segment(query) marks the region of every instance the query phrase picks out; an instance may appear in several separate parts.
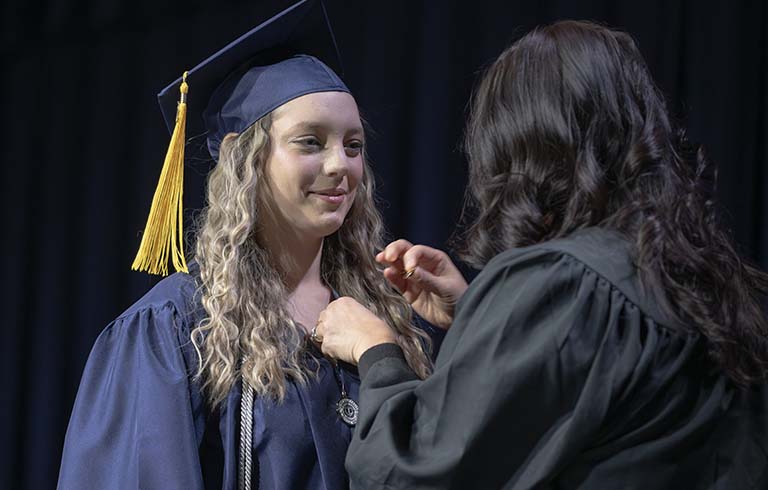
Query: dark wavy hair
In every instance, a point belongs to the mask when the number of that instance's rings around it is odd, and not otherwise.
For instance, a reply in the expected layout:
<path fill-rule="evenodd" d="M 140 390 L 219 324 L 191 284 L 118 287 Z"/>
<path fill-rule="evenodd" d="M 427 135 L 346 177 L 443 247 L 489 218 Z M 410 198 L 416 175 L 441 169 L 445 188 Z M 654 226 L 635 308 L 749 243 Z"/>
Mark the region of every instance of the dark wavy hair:
<path fill-rule="evenodd" d="M 728 377 L 742 387 L 765 380 L 768 369 L 768 327 L 762 305 L 768 290 L 768 276 L 740 258 L 731 239 L 718 220 L 713 195 L 716 174 L 701 152 L 689 145 L 683 132 L 674 127 L 662 96 L 630 35 L 588 22 L 564 21 L 533 30 L 503 52 L 485 73 L 473 97 L 465 144 L 469 160 L 468 212 L 473 219 L 462 240 L 465 261 L 479 268 L 500 251 L 565 236 L 585 227 L 598 226 L 619 231 L 633 244 L 634 258 L 644 287 L 655 292 L 665 310 L 706 337 L 709 355 Z"/>

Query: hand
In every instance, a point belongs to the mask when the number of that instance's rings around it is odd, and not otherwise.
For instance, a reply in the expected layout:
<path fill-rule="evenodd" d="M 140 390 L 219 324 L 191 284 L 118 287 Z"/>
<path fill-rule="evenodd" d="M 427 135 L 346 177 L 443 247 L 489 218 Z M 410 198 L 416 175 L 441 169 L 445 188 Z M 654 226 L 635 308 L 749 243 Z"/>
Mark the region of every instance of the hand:
<path fill-rule="evenodd" d="M 356 365 L 361 355 L 370 348 L 379 344 L 396 342 L 395 332 L 382 320 L 362 305 L 350 297 L 342 297 L 330 303 L 320 314 L 315 334 L 321 343 L 321 351 L 330 357 Z"/>
<path fill-rule="evenodd" d="M 387 266 L 384 271 L 385 278 L 401 293 L 419 315 L 432 324 L 444 329 L 448 329 L 453 321 L 455 306 L 469 285 L 445 252 L 422 245 L 414 245 L 405 240 L 401 239 L 390 244 L 376 256 L 376 261 Z M 407 271 L 414 271 L 407 278 Z"/>

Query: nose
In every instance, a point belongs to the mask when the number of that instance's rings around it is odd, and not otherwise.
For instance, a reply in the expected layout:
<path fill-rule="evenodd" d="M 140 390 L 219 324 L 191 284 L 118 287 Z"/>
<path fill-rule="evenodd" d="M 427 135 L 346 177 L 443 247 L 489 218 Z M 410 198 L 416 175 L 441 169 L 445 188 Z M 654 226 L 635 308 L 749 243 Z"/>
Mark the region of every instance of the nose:
<path fill-rule="evenodd" d="M 333 149 L 329 152 L 324 164 L 324 170 L 327 175 L 332 176 L 344 176 L 347 174 L 350 164 L 350 159 L 342 142 L 338 145 L 334 145 Z"/>

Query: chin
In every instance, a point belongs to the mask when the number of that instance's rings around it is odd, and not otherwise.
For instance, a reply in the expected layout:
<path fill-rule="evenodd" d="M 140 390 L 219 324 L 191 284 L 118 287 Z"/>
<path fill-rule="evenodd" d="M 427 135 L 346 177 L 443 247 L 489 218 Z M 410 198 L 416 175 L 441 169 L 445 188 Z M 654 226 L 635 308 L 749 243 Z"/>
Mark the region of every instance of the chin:
<path fill-rule="evenodd" d="M 330 224 L 330 223 L 323 227 L 319 227 L 318 234 L 324 238 L 334 234 L 340 229 L 343 224 L 343 221 L 336 223 Z"/>
<path fill-rule="evenodd" d="M 332 235 L 339 230 L 344 223 L 345 216 L 337 215 L 335 213 L 332 215 L 319 217 L 314 227 L 317 231 L 318 236 L 325 237 Z"/>

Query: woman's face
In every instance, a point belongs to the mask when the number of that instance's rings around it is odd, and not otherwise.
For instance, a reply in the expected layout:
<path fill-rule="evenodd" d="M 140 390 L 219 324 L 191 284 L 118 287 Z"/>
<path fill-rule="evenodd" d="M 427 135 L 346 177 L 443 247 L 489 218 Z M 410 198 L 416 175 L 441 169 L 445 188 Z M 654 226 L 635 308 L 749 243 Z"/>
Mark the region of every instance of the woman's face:
<path fill-rule="evenodd" d="M 320 238 L 334 233 L 342 224 L 352 204 L 363 173 L 363 153 L 364 134 L 356 103 L 352 95 L 341 92 L 322 92 L 305 95 L 287 102 L 272 113 L 272 123 L 270 131 L 271 150 L 266 165 L 267 179 L 272 201 L 270 206 L 280 225 L 286 225 L 301 233 Z"/>

